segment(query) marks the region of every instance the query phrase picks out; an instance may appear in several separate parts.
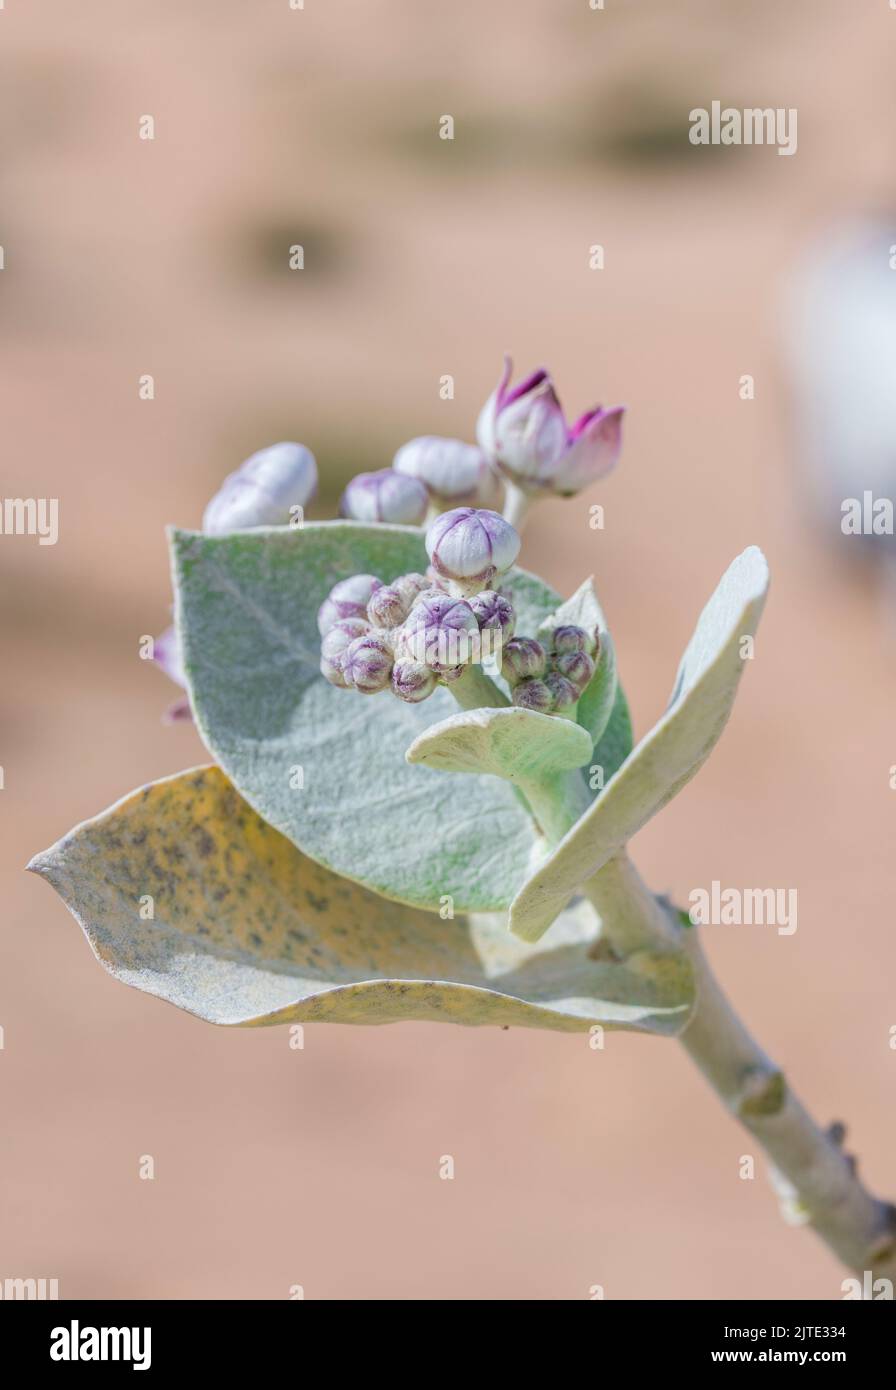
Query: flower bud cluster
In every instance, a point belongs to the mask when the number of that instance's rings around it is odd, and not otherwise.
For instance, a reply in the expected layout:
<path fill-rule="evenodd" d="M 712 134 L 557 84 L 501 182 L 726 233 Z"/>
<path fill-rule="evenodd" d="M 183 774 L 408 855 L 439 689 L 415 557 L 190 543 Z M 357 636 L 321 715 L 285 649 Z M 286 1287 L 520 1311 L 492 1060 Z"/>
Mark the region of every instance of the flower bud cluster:
<path fill-rule="evenodd" d="M 555 629 L 546 645 L 534 638 L 516 637 L 506 643 L 502 650 L 501 673 L 510 685 L 512 704 L 544 714 L 571 715 L 579 699 L 593 676 L 599 649 L 599 637 L 575 625 L 562 625 Z"/>
<path fill-rule="evenodd" d="M 319 610 L 318 626 L 322 636 L 321 673 L 332 684 L 370 694 L 387 689 L 405 702 L 416 703 L 430 696 L 440 682 L 449 683 L 459 677 L 467 666 L 493 654 L 500 656 L 502 645 L 513 637 L 516 615 L 508 597 L 487 589 L 466 599 L 448 592 L 437 575 L 410 573 L 385 584 L 373 575 L 356 575 L 335 585 Z"/>

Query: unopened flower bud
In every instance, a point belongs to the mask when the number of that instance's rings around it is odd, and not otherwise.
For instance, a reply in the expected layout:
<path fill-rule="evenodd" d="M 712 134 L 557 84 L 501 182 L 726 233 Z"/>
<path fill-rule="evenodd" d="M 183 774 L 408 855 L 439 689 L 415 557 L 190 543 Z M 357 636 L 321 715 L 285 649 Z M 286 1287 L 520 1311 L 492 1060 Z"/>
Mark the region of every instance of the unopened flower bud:
<path fill-rule="evenodd" d="M 330 683 L 343 688 L 351 684 L 345 674 L 345 659 L 348 648 L 356 640 L 370 633 L 370 626 L 364 619 L 357 617 L 338 619 L 327 632 L 322 641 L 320 671 Z"/>
<path fill-rule="evenodd" d="M 367 618 L 376 628 L 391 629 L 400 625 L 408 615 L 410 605 L 396 585 L 383 585 L 372 594 L 367 607 Z"/>
<path fill-rule="evenodd" d="M 480 642 L 478 622 L 469 604 L 448 594 L 429 592 L 422 594 L 412 609 L 399 637 L 399 650 L 439 673 L 454 667 L 468 665 L 479 653 Z"/>
<path fill-rule="evenodd" d="M 388 687 L 394 664 L 394 656 L 391 646 L 382 633 L 369 632 L 353 641 L 346 650 L 343 660 L 343 672 L 348 683 L 362 693 L 369 694 L 375 693 Z"/>
<path fill-rule="evenodd" d="M 391 587 L 397 590 L 406 603 L 408 612 L 420 593 L 432 587 L 430 580 L 425 575 L 414 572 L 401 576 L 392 582 Z"/>
<path fill-rule="evenodd" d="M 553 698 L 550 690 L 545 682 L 540 679 L 532 678 L 520 681 L 512 690 L 512 701 L 514 705 L 540 713 L 546 714 L 550 713 L 553 707 Z"/>
<path fill-rule="evenodd" d="M 544 679 L 544 683 L 551 695 L 553 712 L 560 714 L 570 711 L 578 701 L 579 692 L 569 679 L 557 672 L 551 672 Z"/>
<path fill-rule="evenodd" d="M 559 655 L 554 663 L 556 671 L 570 681 L 580 695 L 594 676 L 595 662 L 585 651 L 569 651 Z"/>
<path fill-rule="evenodd" d="M 342 517 L 369 522 L 418 525 L 423 521 L 429 506 L 429 498 L 425 487 L 417 479 L 400 474 L 390 468 L 377 471 L 358 474 L 347 486 L 340 501 L 339 512 Z"/>
<path fill-rule="evenodd" d="M 429 697 L 435 689 L 438 683 L 437 675 L 425 665 L 407 657 L 401 657 L 395 661 L 391 678 L 391 688 L 394 694 L 406 702 L 417 703 Z"/>
<path fill-rule="evenodd" d="M 368 604 L 373 593 L 382 586 L 382 581 L 373 575 L 354 575 L 337 583 L 319 609 L 317 619 L 319 632 L 324 636 L 336 622 L 342 619 L 359 618 L 366 621 Z"/>
<path fill-rule="evenodd" d="M 401 447 L 396 454 L 392 466 L 397 472 L 417 479 L 425 485 L 430 495 L 438 505 L 453 507 L 465 505 L 493 507 L 498 499 L 500 484 L 491 462 L 479 448 L 455 439 L 426 436 L 413 439 Z"/>
<path fill-rule="evenodd" d="M 512 639 L 515 628 L 516 616 L 512 603 L 507 597 L 492 590 L 485 590 L 471 597 L 468 601 L 476 617 L 481 632 L 491 631 L 500 635 L 501 644 Z"/>
<path fill-rule="evenodd" d="M 545 649 L 536 639 L 523 637 L 516 637 L 503 645 L 501 656 L 501 673 L 512 686 L 521 681 L 531 678 L 539 678 L 545 674 L 547 661 Z"/>
<path fill-rule="evenodd" d="M 459 508 L 443 514 L 430 525 L 426 533 L 426 548 L 435 569 L 442 577 L 455 582 L 467 593 L 488 587 L 496 576 L 505 572 L 514 564 L 520 549 L 520 537 L 514 528 L 495 511 Z"/>
<path fill-rule="evenodd" d="M 203 531 L 210 535 L 223 535 L 235 530 L 271 525 L 287 525 L 312 500 L 316 492 L 318 479 L 316 462 L 310 451 L 300 443 L 283 442 L 256 452 L 227 477 L 206 508 L 203 519 Z"/>
<path fill-rule="evenodd" d="M 591 635 L 583 628 L 573 625 L 563 625 L 556 628 L 552 634 L 552 648 L 555 653 L 560 654 L 579 651 L 586 652 L 590 655 L 595 649 L 595 642 Z"/>

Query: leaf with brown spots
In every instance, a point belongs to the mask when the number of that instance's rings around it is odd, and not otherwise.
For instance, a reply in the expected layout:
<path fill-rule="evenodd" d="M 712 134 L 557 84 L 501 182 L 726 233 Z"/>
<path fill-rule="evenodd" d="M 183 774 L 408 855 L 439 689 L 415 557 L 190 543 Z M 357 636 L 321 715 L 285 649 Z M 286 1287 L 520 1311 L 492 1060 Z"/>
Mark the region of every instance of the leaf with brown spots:
<path fill-rule="evenodd" d="M 509 935 L 503 918 L 481 915 L 451 920 L 386 899 L 310 860 L 254 812 L 217 767 L 195 769 L 142 788 L 76 829 L 28 865 L 52 884 L 82 926 L 99 961 L 117 978 L 218 1025 L 251 1025 L 314 1021 L 372 1024 L 412 1020 L 586 1030 L 593 1024 L 667 1034 L 679 1033 L 689 1019 L 694 995 L 689 966 L 678 957 L 642 951 L 620 962 L 592 955 L 599 923 L 584 902 L 566 911 L 535 948 Z M 140 907 L 148 895 L 153 901 L 153 920 L 141 918 Z"/>

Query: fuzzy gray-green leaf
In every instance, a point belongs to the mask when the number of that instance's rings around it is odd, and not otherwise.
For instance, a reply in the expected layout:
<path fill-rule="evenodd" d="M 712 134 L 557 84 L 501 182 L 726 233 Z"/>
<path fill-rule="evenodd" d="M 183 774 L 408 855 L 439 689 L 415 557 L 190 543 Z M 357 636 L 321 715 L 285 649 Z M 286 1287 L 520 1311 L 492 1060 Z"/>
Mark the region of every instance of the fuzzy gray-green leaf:
<path fill-rule="evenodd" d="M 461 798 L 453 781 L 405 762 L 405 750 L 423 729 L 457 711 L 453 699 L 443 688 L 419 705 L 404 704 L 386 691 L 372 697 L 332 687 L 320 675 L 316 610 L 336 581 L 358 573 L 373 573 L 385 581 L 427 567 L 422 534 L 417 528 L 342 522 L 311 523 L 300 529 L 274 528 L 216 537 L 180 532 L 173 537 L 178 618 L 196 723 L 207 746 L 250 805 L 309 856 L 395 900 L 433 909 L 449 894 L 457 911 L 505 908 L 531 869 L 537 846 L 529 814 L 511 787 L 490 776 L 466 778 Z M 503 583 L 529 631 L 556 605 L 557 595 L 533 576 L 514 570 Z"/>
<path fill-rule="evenodd" d="M 529 779 L 546 777 L 581 767 L 591 755 L 591 743 L 587 732 L 576 723 L 516 707 L 484 709 L 455 714 L 419 735 L 407 751 L 406 760 L 444 771 L 463 772 L 487 772 L 509 781 L 523 784 Z"/>

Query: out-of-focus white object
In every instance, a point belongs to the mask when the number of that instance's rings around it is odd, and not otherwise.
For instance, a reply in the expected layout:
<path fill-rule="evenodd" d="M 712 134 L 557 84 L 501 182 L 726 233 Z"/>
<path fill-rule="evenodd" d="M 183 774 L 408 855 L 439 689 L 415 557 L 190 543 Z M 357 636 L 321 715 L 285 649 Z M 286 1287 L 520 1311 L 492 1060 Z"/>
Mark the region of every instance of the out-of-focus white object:
<path fill-rule="evenodd" d="M 306 446 L 292 442 L 281 442 L 258 451 L 245 460 L 236 471 L 230 474 L 205 509 L 202 529 L 207 535 L 223 536 L 240 529 L 295 523 L 305 507 L 315 496 L 318 484 L 318 471 L 314 456 Z"/>
<path fill-rule="evenodd" d="M 896 213 L 892 220 L 870 217 L 835 226 L 817 242 L 797 272 L 788 299 L 785 327 L 795 400 L 797 440 L 813 510 L 845 559 L 851 549 L 857 556 L 878 553 L 891 569 L 894 537 L 873 534 L 868 526 L 860 535 L 843 533 L 844 505 L 850 498 L 867 505 L 865 494 L 896 501 L 896 268 Z"/>

